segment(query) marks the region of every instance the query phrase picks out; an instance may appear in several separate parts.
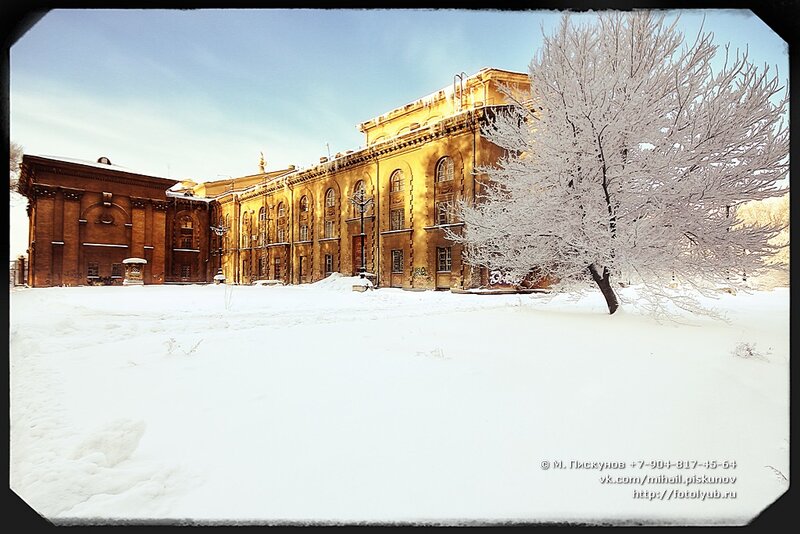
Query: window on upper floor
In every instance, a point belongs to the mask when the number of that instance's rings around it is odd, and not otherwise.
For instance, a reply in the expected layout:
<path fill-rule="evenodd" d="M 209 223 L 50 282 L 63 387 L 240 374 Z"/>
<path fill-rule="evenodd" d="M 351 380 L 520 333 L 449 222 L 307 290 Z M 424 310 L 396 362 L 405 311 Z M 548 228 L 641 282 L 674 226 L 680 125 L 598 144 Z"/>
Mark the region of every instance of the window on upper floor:
<path fill-rule="evenodd" d="M 449 181 L 453 180 L 454 174 L 454 166 L 452 158 L 446 156 L 441 158 L 437 164 L 436 171 L 436 182 L 440 182 Z"/>
<path fill-rule="evenodd" d="M 453 202 L 451 201 L 436 202 L 436 225 L 442 225 L 449 224 L 453 222 Z"/>
<path fill-rule="evenodd" d="M 390 192 L 398 192 L 403 191 L 404 185 L 403 186 L 404 178 L 404 174 L 402 170 L 398 169 L 393 172 L 390 178 Z"/>
<path fill-rule="evenodd" d="M 401 209 L 397 209 L 391 210 L 390 215 L 390 230 L 400 230 L 404 228 L 404 211 L 401 207 Z"/>
<path fill-rule="evenodd" d="M 192 218 L 188 215 L 183 215 L 179 221 L 180 226 L 179 245 L 182 248 L 193 248 L 193 223 Z"/>

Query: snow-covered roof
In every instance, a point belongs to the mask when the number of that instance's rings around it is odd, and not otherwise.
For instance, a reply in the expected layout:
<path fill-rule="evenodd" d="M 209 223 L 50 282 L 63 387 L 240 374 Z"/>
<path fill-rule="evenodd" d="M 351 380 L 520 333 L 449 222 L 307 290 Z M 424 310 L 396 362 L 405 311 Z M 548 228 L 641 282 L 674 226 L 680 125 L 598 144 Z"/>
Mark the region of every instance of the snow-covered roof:
<path fill-rule="evenodd" d="M 146 259 L 145 259 L 133 257 L 132 258 L 128 258 L 124 259 L 122 263 L 126 264 L 137 263 L 147 264 L 148 263 Z"/>
<path fill-rule="evenodd" d="M 208 197 L 196 196 L 179 192 L 172 190 L 166 190 L 166 196 L 172 198 L 181 198 L 190 200 L 194 200 L 207 203 L 212 201 L 214 199 Z"/>
<path fill-rule="evenodd" d="M 26 153 L 27 155 L 50 160 L 72 163 L 104 169 L 109 169 L 117 171 L 143 175 L 159 178 L 170 179 L 160 176 L 153 175 L 150 173 L 136 170 L 112 163 L 102 163 L 95 161 L 86 160 L 75 158 L 47 155 L 43 155 L 30 153 Z"/>
<path fill-rule="evenodd" d="M 402 106 L 399 106 L 371 119 L 361 122 L 357 126 L 360 132 L 363 127 L 381 122 L 396 112 L 419 106 L 427 106 L 432 104 L 438 100 L 452 100 L 454 91 L 454 84 L 451 84 Z M 489 71 L 505 73 L 515 75 L 525 75 L 525 73 L 487 67 L 485 67 L 476 73 L 470 76 L 463 78 L 464 87 L 466 88 L 467 82 L 485 75 Z"/>

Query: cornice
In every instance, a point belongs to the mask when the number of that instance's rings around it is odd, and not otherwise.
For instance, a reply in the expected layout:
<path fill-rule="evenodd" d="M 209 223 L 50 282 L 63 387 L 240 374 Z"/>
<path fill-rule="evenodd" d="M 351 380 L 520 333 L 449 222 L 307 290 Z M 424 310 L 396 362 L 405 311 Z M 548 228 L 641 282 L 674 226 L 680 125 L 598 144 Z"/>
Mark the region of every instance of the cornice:
<path fill-rule="evenodd" d="M 47 172 L 55 174 L 74 176 L 104 182 L 108 182 L 147 187 L 163 191 L 180 181 L 157 177 L 153 177 L 111 168 L 107 169 L 87 166 L 76 163 L 34 156 L 25 156 L 23 166 L 33 171 L 34 175 L 38 172 Z"/>
<path fill-rule="evenodd" d="M 240 195 L 241 201 L 264 195 L 272 194 L 286 187 L 293 187 L 310 182 L 322 177 L 358 166 L 368 164 L 381 157 L 421 145 L 457 133 L 467 131 L 478 125 L 486 122 L 487 112 L 494 112 L 499 109 L 510 107 L 506 105 L 497 105 L 472 109 L 451 117 L 447 118 L 427 127 L 417 129 L 401 136 L 381 142 L 351 154 L 347 154 L 337 159 L 291 175 L 283 179 L 277 178 L 253 191 Z"/>

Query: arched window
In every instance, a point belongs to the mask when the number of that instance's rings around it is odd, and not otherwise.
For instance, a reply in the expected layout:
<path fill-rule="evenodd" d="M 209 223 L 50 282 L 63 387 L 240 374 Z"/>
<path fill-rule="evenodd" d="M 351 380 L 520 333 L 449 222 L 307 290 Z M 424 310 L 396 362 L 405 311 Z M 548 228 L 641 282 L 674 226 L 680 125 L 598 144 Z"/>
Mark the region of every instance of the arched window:
<path fill-rule="evenodd" d="M 241 219 L 241 248 L 249 248 L 250 246 L 251 234 L 250 236 L 251 228 L 251 212 L 243 212 Z"/>
<path fill-rule="evenodd" d="M 192 218 L 188 215 L 184 215 L 179 219 L 180 227 L 179 247 L 189 249 L 193 248 L 193 223 Z"/>
<path fill-rule="evenodd" d="M 446 156 L 441 158 L 437 164 L 436 171 L 436 182 L 440 182 L 449 181 L 453 180 L 454 172 L 454 166 L 452 158 Z"/>
<path fill-rule="evenodd" d="M 280 217 L 284 217 L 286 214 L 285 209 L 285 205 L 282 201 L 278 204 L 277 211 L 277 216 Z"/>
<path fill-rule="evenodd" d="M 326 191 L 325 198 L 325 204 L 326 208 L 330 208 L 335 206 L 335 193 L 332 187 Z"/>
<path fill-rule="evenodd" d="M 398 192 L 403 191 L 404 174 L 402 170 L 398 169 L 393 172 L 390 178 L 390 192 Z"/>
<path fill-rule="evenodd" d="M 259 246 L 264 246 L 266 243 L 266 207 L 262 206 L 259 211 L 258 221 L 258 242 Z"/>
<path fill-rule="evenodd" d="M 301 197 L 299 206 L 301 212 L 307 212 L 308 210 L 308 199 L 305 195 Z"/>

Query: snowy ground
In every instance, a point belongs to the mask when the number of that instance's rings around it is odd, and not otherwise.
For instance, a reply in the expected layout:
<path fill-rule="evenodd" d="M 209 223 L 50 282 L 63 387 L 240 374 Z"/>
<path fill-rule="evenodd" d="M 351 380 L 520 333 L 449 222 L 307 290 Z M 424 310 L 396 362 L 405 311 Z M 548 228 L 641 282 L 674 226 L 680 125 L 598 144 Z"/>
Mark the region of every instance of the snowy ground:
<path fill-rule="evenodd" d="M 10 360 L 11 396 L 11 487 L 43 515 L 57 521 L 91 518 L 234 520 L 433 521 L 655 521 L 744 523 L 788 489 L 789 465 L 789 289 L 724 296 L 716 305 L 728 312 L 730 323 L 693 316 L 674 322 L 659 322 L 628 307 L 610 317 L 598 292 L 579 301 L 535 295 L 463 295 L 383 289 L 356 293 L 345 279 L 301 287 L 166 286 L 17 289 L 11 291 Z M 578 468 L 574 462 L 617 462 L 623 469 Z M 632 465 L 636 462 L 700 462 L 681 469 L 675 464 Z M 722 477 L 705 484 L 688 484 L 692 476 Z M 762 356 L 744 358 L 743 342 Z M 600 482 L 609 474 L 617 484 Z M 737 498 L 717 498 L 733 491 Z"/>

